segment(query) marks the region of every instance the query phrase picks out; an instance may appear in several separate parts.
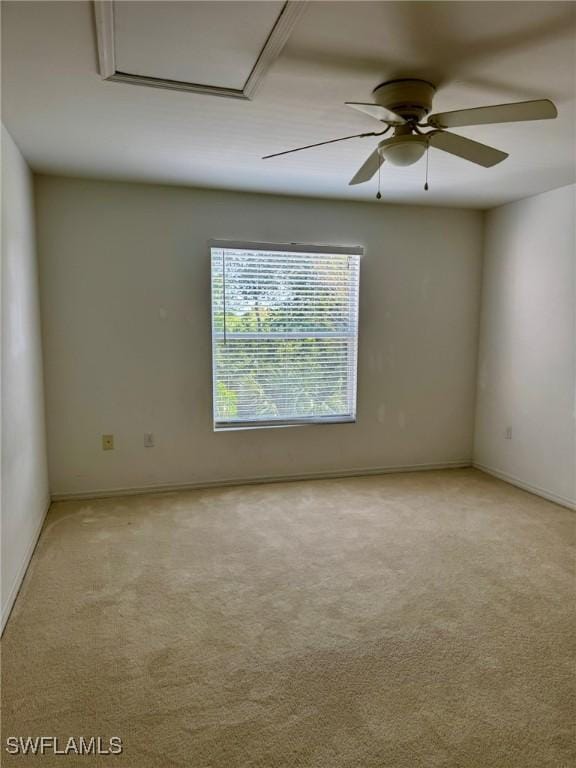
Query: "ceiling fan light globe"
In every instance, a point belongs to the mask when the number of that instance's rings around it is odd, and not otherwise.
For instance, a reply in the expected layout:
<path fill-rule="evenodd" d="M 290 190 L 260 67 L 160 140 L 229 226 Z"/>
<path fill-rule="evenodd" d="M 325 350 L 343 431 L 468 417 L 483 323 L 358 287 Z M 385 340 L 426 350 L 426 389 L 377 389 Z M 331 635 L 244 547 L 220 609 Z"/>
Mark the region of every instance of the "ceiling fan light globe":
<path fill-rule="evenodd" d="M 424 154 L 427 148 L 426 142 L 420 141 L 414 141 L 414 137 L 408 137 L 404 140 L 398 140 L 393 143 L 385 145 L 380 148 L 380 152 L 384 155 L 386 161 L 393 165 L 405 167 L 416 163 Z"/>

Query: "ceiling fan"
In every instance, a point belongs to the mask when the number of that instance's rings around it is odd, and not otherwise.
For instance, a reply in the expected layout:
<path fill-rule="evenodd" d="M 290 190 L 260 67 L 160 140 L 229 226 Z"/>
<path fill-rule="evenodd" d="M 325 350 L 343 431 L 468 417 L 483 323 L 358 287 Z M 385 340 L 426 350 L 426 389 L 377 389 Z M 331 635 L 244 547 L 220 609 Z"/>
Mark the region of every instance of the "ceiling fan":
<path fill-rule="evenodd" d="M 350 186 L 363 183 L 371 179 L 385 161 L 398 166 L 408 166 L 418 161 L 431 146 L 484 167 L 494 166 L 508 157 L 507 153 L 448 131 L 447 128 L 485 124 L 550 119 L 557 117 L 557 109 L 550 100 L 545 99 L 466 109 L 429 115 L 426 122 L 422 122 L 431 110 L 433 97 L 436 89 L 432 83 L 418 79 L 398 79 L 383 83 L 373 91 L 374 103 L 346 102 L 347 106 L 368 114 L 386 125 L 385 130 L 347 136 L 268 155 L 263 160 L 315 147 L 356 138 L 382 136 L 393 130 L 393 136 L 382 140 L 350 181 Z"/>

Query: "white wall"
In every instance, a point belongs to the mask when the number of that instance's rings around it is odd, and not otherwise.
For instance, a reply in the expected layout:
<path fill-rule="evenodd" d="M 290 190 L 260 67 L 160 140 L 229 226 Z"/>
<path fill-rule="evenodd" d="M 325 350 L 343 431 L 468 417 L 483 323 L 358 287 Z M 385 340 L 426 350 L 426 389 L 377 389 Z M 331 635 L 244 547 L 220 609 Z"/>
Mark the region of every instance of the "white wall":
<path fill-rule="evenodd" d="M 49 495 L 45 437 L 42 362 L 32 180 L 28 166 L 7 131 L 2 125 L 2 356 L 1 397 L 2 414 L 1 495 L 1 575 L 1 623 L 3 627 L 8 616 L 36 542 L 49 502 Z"/>
<path fill-rule="evenodd" d="M 45 367 L 51 486 L 54 494 L 289 475 L 470 461 L 472 452 L 483 215 L 473 211 L 324 201 L 46 177 L 37 178 L 37 195 L 45 353 Z M 363 245 L 366 252 L 362 262 L 357 423 L 218 433 L 212 431 L 211 396 L 210 280 L 207 241 L 211 238 L 264 241 Z M 101 450 L 101 434 L 115 434 L 115 451 Z M 143 432 L 155 433 L 156 448 L 143 448 Z"/>
<path fill-rule="evenodd" d="M 576 367 L 576 299 L 575 186 L 569 186 L 497 208 L 488 213 L 486 223 L 475 447 L 475 463 L 562 503 L 576 504 L 576 431 L 575 427 Z M 506 426 L 512 426 L 512 440 L 504 439 Z"/>

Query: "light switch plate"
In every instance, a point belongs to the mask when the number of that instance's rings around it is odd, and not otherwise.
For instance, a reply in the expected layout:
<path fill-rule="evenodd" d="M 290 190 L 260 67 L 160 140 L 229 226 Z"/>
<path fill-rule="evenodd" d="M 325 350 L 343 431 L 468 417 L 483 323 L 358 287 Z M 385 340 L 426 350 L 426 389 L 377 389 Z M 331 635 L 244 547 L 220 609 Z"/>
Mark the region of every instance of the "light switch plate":
<path fill-rule="evenodd" d="M 102 450 L 114 450 L 114 434 L 106 434 L 102 436 Z"/>

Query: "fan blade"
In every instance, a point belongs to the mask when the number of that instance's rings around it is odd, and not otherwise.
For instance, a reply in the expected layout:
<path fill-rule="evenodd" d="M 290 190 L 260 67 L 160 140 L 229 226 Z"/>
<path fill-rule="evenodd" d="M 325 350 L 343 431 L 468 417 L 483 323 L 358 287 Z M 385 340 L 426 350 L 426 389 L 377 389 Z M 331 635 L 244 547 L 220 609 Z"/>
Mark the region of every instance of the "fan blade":
<path fill-rule="evenodd" d="M 356 110 L 363 112 L 380 121 L 392 125 L 403 125 L 407 122 L 401 116 L 382 106 L 372 103 L 365 103 L 345 102 L 346 105 Z"/>
<path fill-rule="evenodd" d="M 507 158 L 508 154 L 499 150 L 456 134 L 444 131 L 440 131 L 429 134 L 429 145 L 484 167 L 491 167 Z"/>
<path fill-rule="evenodd" d="M 370 137 L 375 136 L 380 136 L 387 132 L 388 128 L 380 132 L 371 132 L 352 135 L 313 144 L 264 156 L 262 159 L 268 159 L 291 153 L 298 152 L 304 150 L 329 144 L 356 138 Z"/>
<path fill-rule="evenodd" d="M 462 126 L 550 119 L 557 117 L 557 109 L 549 99 L 537 100 L 475 108 L 434 114 L 428 117 L 428 124 L 437 128 L 449 128 Z"/>
<path fill-rule="evenodd" d="M 379 152 L 377 148 L 367 159 L 348 184 L 351 185 L 355 185 L 363 183 L 371 179 L 379 169 L 384 162 L 385 159 Z"/>

